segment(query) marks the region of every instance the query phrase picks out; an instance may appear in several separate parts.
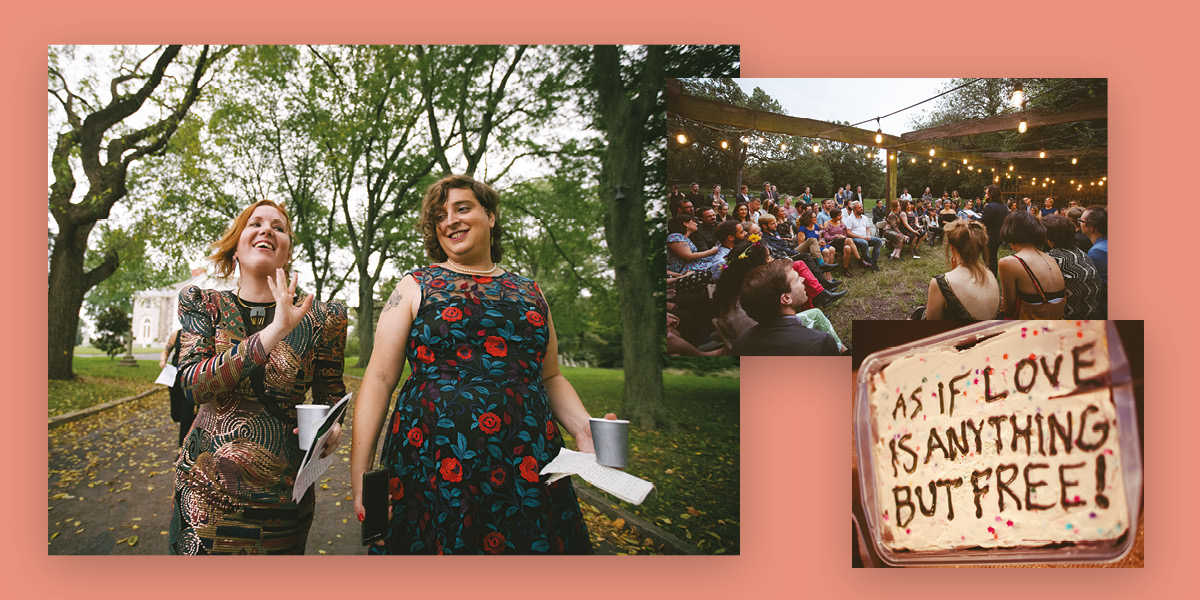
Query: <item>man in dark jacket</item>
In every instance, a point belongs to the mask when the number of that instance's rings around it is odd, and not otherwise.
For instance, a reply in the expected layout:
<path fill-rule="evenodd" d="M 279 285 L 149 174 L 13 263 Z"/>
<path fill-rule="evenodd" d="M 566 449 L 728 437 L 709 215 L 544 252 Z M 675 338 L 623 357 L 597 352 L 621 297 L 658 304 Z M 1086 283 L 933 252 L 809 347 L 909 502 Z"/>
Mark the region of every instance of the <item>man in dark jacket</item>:
<path fill-rule="evenodd" d="M 802 280 L 787 259 L 777 259 L 753 269 L 747 275 L 742 287 L 740 301 L 747 314 L 758 323 L 738 338 L 734 345 L 734 353 L 739 356 L 802 356 L 819 355 L 838 356 L 837 342 L 830 334 L 805 327 L 796 316 L 797 311 L 806 303 L 807 298 Z"/>
<path fill-rule="evenodd" d="M 1002 199 L 999 185 L 992 184 L 985 189 L 985 199 L 986 203 L 983 209 L 983 219 L 988 235 L 988 266 L 993 275 L 997 274 L 998 251 L 1002 242 L 1000 233 L 1005 219 L 1009 212 Z"/>

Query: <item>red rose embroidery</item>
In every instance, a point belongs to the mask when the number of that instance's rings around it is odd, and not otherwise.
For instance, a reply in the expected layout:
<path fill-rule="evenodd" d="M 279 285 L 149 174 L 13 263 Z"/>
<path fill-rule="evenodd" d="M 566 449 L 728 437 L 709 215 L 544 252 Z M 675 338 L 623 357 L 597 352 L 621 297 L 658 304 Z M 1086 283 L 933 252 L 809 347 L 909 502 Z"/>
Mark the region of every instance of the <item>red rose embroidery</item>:
<path fill-rule="evenodd" d="M 483 537 L 483 546 L 486 551 L 493 554 L 497 554 L 501 552 L 505 545 L 505 539 L 504 535 L 497 531 L 491 531 Z"/>
<path fill-rule="evenodd" d="M 533 482 L 539 481 L 537 460 L 531 456 L 524 456 L 519 468 L 521 476 L 528 481 Z"/>
<path fill-rule="evenodd" d="M 546 424 L 546 428 L 545 433 L 547 440 L 552 440 L 554 433 L 558 430 L 553 421 L 548 421 Z"/>
<path fill-rule="evenodd" d="M 473 354 L 471 349 L 467 346 L 462 346 L 457 349 L 456 353 L 458 357 L 462 360 L 466 361 L 471 359 Z"/>
<path fill-rule="evenodd" d="M 414 447 L 420 447 L 423 443 L 423 432 L 420 428 L 414 427 L 407 432 L 407 439 L 410 445 Z"/>
<path fill-rule="evenodd" d="M 448 284 L 444 280 L 438 279 L 433 279 L 427 284 L 431 287 L 441 289 L 439 288 L 443 288 Z"/>
<path fill-rule="evenodd" d="M 541 314 L 535 311 L 531 310 L 526 312 L 526 317 L 529 323 L 537 327 L 541 327 L 545 323 L 544 319 Z"/>
<path fill-rule="evenodd" d="M 492 282 L 492 278 L 484 276 L 475 276 L 474 279 L 477 283 L 482 284 L 488 284 Z"/>
<path fill-rule="evenodd" d="M 500 428 L 500 418 L 492 412 L 485 412 L 478 417 L 478 421 L 480 428 L 484 433 L 491 434 L 496 433 Z"/>
<path fill-rule="evenodd" d="M 498 487 L 503 485 L 506 479 L 506 474 L 502 468 L 498 467 L 492 471 L 489 476 L 489 480 L 493 485 Z"/>
<path fill-rule="evenodd" d="M 506 279 L 501 281 L 501 284 L 505 287 L 509 288 L 510 289 L 517 289 L 517 285 L 509 280 Z"/>
<path fill-rule="evenodd" d="M 398 477 L 394 477 L 389 480 L 389 486 L 391 499 L 395 500 L 399 500 L 403 499 L 404 493 L 403 485 Z"/>
<path fill-rule="evenodd" d="M 457 459 L 451 457 L 442 459 L 439 471 L 444 480 L 452 482 L 460 482 L 462 479 L 462 467 Z"/>
<path fill-rule="evenodd" d="M 503 338 L 496 336 L 487 336 L 485 343 L 485 349 L 490 354 L 497 357 L 503 357 L 507 355 L 507 348 L 505 340 Z"/>
<path fill-rule="evenodd" d="M 459 308 L 452 306 L 444 308 L 441 314 L 442 319 L 449 322 L 455 322 L 461 320 L 462 316 L 462 312 Z"/>
<path fill-rule="evenodd" d="M 417 359 L 424 363 L 428 364 L 435 361 L 435 355 L 427 346 L 421 345 L 417 347 L 416 353 Z"/>

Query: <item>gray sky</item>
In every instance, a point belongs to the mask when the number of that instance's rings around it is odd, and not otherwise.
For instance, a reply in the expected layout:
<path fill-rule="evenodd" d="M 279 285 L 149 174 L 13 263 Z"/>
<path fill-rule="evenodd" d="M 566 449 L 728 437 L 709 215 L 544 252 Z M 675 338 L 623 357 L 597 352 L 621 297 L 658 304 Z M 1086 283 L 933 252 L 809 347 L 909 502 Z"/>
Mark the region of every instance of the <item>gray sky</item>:
<path fill-rule="evenodd" d="M 853 123 L 892 112 L 933 96 L 943 90 L 949 79 L 917 78 L 883 78 L 861 79 L 839 78 L 745 78 L 735 80 L 748 95 L 758 86 L 781 103 L 789 115 L 826 121 L 845 121 Z M 913 119 L 937 104 L 935 100 L 880 121 L 883 131 L 888 134 L 897 135 L 914 129 Z M 874 130 L 875 125 L 873 121 L 859 127 Z"/>

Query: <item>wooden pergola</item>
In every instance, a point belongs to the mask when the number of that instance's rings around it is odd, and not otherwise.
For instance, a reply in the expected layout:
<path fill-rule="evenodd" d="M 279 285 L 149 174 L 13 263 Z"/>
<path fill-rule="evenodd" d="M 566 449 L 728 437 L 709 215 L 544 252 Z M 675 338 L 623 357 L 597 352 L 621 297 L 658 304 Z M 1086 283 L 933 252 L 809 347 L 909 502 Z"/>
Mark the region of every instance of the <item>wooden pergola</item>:
<path fill-rule="evenodd" d="M 985 118 L 960 121 L 896 135 L 882 134 L 882 142 L 876 142 L 876 131 L 810 119 L 745 108 L 684 93 L 679 79 L 668 78 L 666 82 L 667 112 L 682 118 L 707 124 L 792 136 L 820 139 L 876 148 L 887 152 L 885 198 L 896 198 L 898 162 L 902 153 L 911 155 L 908 160 L 956 163 L 958 169 L 966 168 L 993 173 L 993 181 L 1013 182 L 1013 178 L 1002 176 L 1015 171 L 1020 173 L 1019 180 L 1056 181 L 1060 179 L 1092 183 L 1083 186 L 1083 190 L 1091 189 L 1105 201 L 1107 174 L 1076 167 L 1074 161 L 1083 158 L 1107 157 L 1107 148 L 1063 148 L 1025 151 L 962 151 L 945 149 L 937 143 L 952 138 L 1017 129 L 1022 118 L 1030 129 L 1047 125 L 1108 119 L 1106 102 L 1088 102 L 1060 112 L 1050 112 L 1037 109 Z"/>

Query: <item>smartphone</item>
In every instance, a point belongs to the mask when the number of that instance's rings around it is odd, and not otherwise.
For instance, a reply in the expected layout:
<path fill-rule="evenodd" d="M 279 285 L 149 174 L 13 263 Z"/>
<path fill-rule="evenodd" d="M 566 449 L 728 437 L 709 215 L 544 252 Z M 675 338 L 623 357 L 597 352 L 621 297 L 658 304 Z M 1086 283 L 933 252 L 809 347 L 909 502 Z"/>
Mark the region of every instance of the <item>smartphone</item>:
<path fill-rule="evenodd" d="M 388 470 L 381 469 L 364 473 L 362 486 L 365 517 L 361 524 L 361 544 L 366 545 L 384 538 L 388 522 Z"/>

